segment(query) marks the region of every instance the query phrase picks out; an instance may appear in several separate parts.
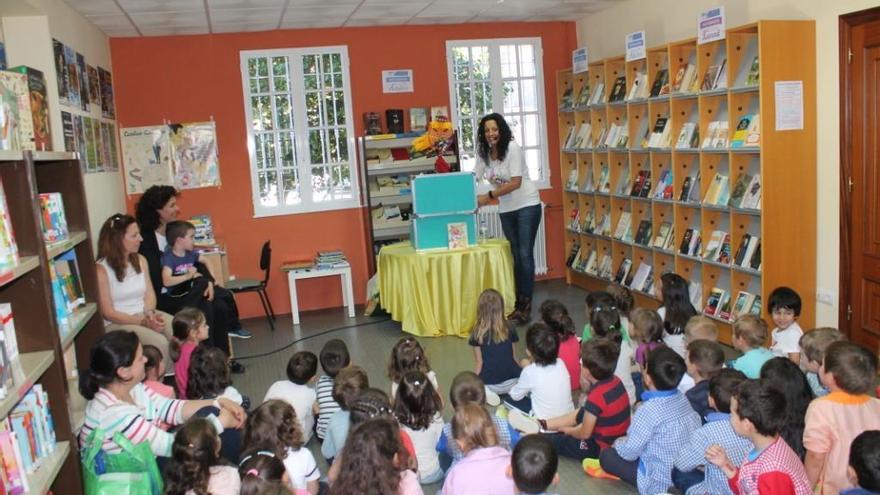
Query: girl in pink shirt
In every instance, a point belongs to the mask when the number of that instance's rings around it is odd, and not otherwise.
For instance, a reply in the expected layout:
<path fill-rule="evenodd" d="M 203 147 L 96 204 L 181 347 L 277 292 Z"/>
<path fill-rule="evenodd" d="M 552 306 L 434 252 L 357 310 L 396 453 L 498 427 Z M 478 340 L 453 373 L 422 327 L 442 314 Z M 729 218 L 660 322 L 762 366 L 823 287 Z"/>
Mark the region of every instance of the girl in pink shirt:
<path fill-rule="evenodd" d="M 542 303 L 540 309 L 542 320 L 559 335 L 560 344 L 558 357 L 562 360 L 569 374 L 571 390 L 579 390 L 581 369 L 580 364 L 580 340 L 576 337 L 574 324 L 566 308 L 559 300 L 549 299 Z"/>
<path fill-rule="evenodd" d="M 452 421 L 453 437 L 465 455 L 462 459 L 453 466 L 447 474 L 442 490 L 441 495 L 451 495 L 471 493 L 514 493 L 513 479 L 506 475 L 511 462 L 510 452 L 499 446 L 494 424 L 485 408 L 478 404 L 468 403 L 458 407 Z"/>
<path fill-rule="evenodd" d="M 143 383 L 145 387 L 164 397 L 172 399 L 176 399 L 174 388 L 161 382 L 166 370 L 163 356 L 161 352 L 156 346 L 150 345 L 143 345 L 143 354 L 146 359 L 145 368 L 146 377 Z"/>
<path fill-rule="evenodd" d="M 236 495 L 240 493 L 241 483 L 237 469 L 230 465 L 224 465 L 220 457 L 220 439 L 213 424 L 206 419 L 200 418 L 192 418 L 176 433 L 172 449 L 172 456 L 165 471 L 166 484 L 164 493 L 168 495 L 193 495 L 197 493 L 210 493 L 214 495 Z"/>
<path fill-rule="evenodd" d="M 171 356 L 175 364 L 175 379 L 178 393 L 180 397 L 187 397 L 188 371 L 192 353 L 200 343 L 209 337 L 208 328 L 205 316 L 201 311 L 195 308 L 188 307 L 181 310 L 173 317 L 172 324 L 174 338 L 171 342 Z"/>

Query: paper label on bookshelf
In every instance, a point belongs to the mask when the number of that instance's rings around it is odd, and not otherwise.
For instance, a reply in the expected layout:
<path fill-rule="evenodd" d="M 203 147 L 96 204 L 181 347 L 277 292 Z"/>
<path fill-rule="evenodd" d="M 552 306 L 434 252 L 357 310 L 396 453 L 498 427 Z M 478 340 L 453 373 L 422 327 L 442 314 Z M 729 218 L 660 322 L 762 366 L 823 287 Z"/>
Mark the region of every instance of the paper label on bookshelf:
<path fill-rule="evenodd" d="M 803 81 L 775 81 L 775 106 L 776 110 L 775 119 L 775 129 L 778 131 L 793 130 L 802 130 L 804 125 L 803 86 Z"/>
<path fill-rule="evenodd" d="M 572 52 L 572 70 L 573 74 L 577 74 L 589 71 L 588 70 L 588 53 L 586 47 L 582 47 L 577 49 Z"/>
<path fill-rule="evenodd" d="M 628 33 L 626 36 L 626 56 L 625 58 L 627 62 L 646 58 L 645 30 Z"/>
<path fill-rule="evenodd" d="M 411 69 L 403 69 L 399 70 L 382 70 L 382 77 L 383 93 L 406 93 L 414 91 L 413 72 Z"/>
<path fill-rule="evenodd" d="M 700 13 L 698 16 L 698 44 L 702 44 L 725 39 L 725 15 L 723 6 L 719 6 Z"/>

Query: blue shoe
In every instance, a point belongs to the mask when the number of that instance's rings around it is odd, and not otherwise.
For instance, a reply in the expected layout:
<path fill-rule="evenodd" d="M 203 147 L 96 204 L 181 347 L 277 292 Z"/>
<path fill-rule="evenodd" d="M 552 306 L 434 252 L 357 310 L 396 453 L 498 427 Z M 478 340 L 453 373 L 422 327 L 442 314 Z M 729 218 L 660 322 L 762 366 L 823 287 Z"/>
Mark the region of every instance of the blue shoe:
<path fill-rule="evenodd" d="M 252 337 L 252 333 L 247 330 L 243 328 L 239 328 L 234 330 L 230 330 L 228 333 L 229 336 L 235 338 L 248 339 Z"/>

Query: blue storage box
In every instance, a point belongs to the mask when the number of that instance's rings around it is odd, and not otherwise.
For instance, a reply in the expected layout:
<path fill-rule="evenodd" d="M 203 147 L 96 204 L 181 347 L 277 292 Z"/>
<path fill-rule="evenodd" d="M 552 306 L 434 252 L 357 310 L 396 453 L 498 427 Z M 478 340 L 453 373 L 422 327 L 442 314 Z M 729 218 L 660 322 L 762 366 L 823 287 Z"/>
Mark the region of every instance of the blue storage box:
<path fill-rule="evenodd" d="M 420 175 L 412 179 L 413 213 L 412 211 L 410 239 L 415 250 L 438 249 L 449 249 L 449 225 L 455 223 L 464 223 L 467 234 L 467 245 L 475 245 L 477 240 L 476 214 L 477 210 L 476 191 L 476 180 L 473 172 L 458 172 L 454 173 Z"/>

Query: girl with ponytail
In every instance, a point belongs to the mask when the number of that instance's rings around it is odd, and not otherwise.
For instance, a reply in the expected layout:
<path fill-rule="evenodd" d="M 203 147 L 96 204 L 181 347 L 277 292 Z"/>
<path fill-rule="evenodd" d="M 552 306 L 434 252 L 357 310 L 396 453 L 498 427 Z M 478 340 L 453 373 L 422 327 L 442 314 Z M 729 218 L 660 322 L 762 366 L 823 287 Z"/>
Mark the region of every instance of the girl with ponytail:
<path fill-rule="evenodd" d="M 165 495 L 239 495 L 241 483 L 237 469 L 233 466 L 224 464 L 219 455 L 221 443 L 216 431 L 208 420 L 201 418 L 192 418 L 176 433 L 172 449 L 172 457 L 165 470 Z"/>

